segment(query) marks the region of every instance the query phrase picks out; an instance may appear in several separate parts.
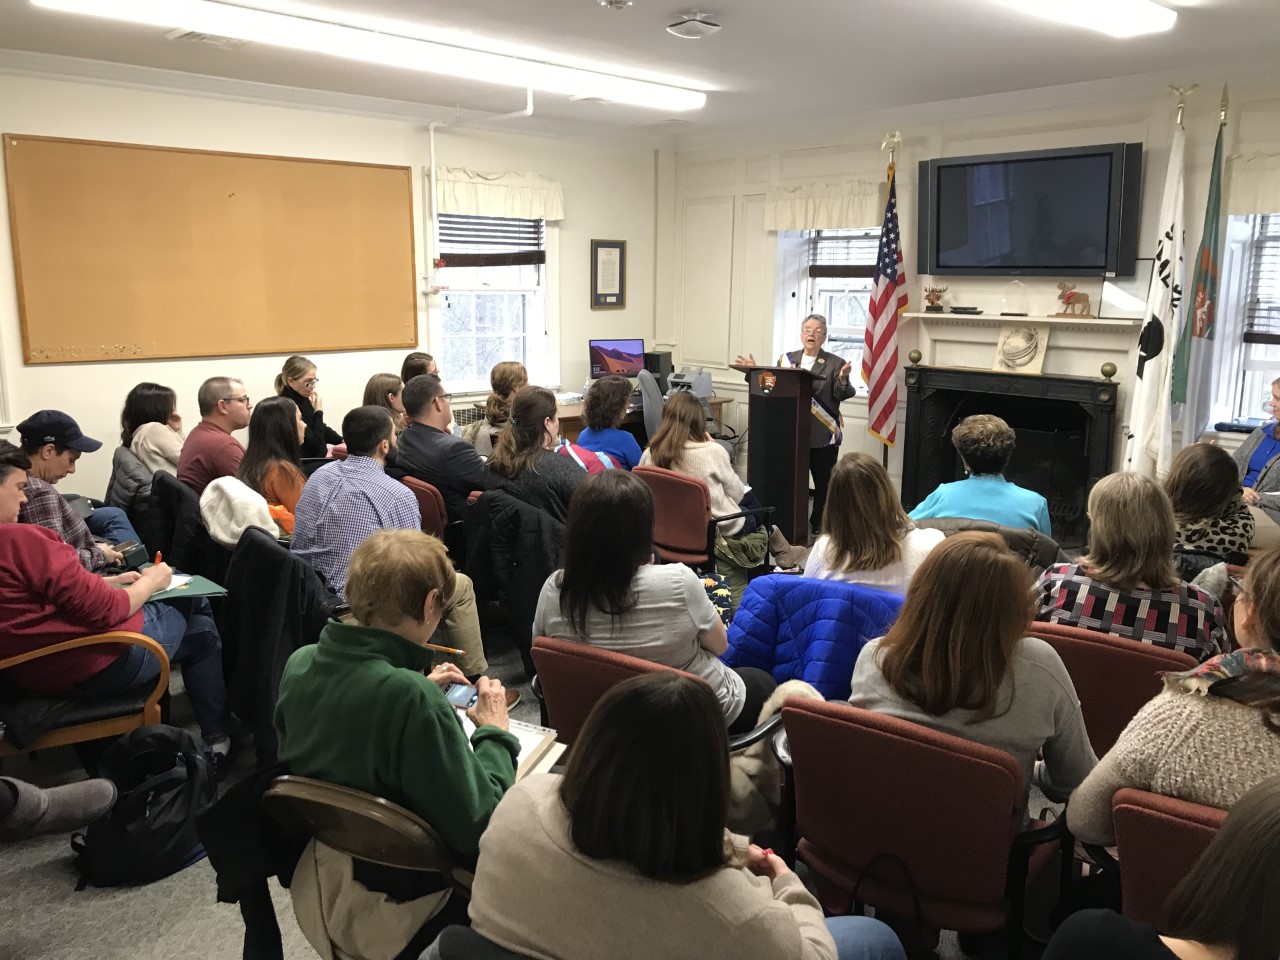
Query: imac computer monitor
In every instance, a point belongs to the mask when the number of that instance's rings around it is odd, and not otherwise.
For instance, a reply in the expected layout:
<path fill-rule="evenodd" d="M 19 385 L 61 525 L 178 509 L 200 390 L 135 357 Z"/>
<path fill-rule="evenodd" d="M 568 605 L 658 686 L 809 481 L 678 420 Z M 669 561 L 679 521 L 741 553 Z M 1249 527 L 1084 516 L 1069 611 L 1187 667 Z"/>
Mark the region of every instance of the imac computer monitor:
<path fill-rule="evenodd" d="M 595 379 L 614 374 L 635 378 L 644 367 L 644 343 L 642 339 L 619 339 L 615 340 L 589 340 L 589 365 L 591 378 Z"/>

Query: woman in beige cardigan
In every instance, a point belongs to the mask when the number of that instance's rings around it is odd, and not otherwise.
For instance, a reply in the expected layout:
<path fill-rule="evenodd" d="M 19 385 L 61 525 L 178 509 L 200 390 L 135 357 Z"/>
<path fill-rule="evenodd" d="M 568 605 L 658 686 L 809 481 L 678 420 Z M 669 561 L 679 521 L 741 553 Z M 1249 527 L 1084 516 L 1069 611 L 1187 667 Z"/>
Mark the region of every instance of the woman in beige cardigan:
<path fill-rule="evenodd" d="M 1112 796 L 1119 788 L 1132 787 L 1227 810 L 1252 786 L 1280 773 L 1280 737 L 1274 716 L 1280 712 L 1280 558 L 1280 550 L 1272 550 L 1252 562 L 1239 589 L 1233 612 L 1239 651 L 1214 657 L 1193 670 L 1165 675 L 1165 689 L 1139 711 L 1112 748 L 1070 798 L 1067 815 L 1070 831 L 1083 842 L 1113 845 Z"/>
<path fill-rule="evenodd" d="M 905 955 L 895 935 L 882 922 L 858 915 L 825 919 L 818 904 L 780 857 L 724 830 L 730 784 L 727 739 L 721 711 L 709 686 L 699 679 L 665 672 L 645 675 L 617 685 L 596 704 L 572 749 L 565 775 L 535 775 L 518 782 L 499 803 L 482 838 L 470 909 L 473 931 L 516 954 L 572 960 L 725 957 L 748 956 L 756 960 L 903 960 Z"/>

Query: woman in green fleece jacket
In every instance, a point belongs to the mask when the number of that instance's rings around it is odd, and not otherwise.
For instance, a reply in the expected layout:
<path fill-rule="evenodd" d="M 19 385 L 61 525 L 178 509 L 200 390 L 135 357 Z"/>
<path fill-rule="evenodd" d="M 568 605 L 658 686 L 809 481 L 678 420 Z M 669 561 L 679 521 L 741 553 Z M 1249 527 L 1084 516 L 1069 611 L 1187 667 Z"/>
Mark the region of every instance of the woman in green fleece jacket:
<path fill-rule="evenodd" d="M 464 861 L 473 859 L 492 812 L 515 780 L 519 741 L 509 731 L 503 684 L 481 677 L 478 700 L 468 713 L 477 728 L 469 741 L 442 688 L 467 681 L 453 663 L 431 668 L 432 652 L 422 646 L 433 634 L 455 584 L 454 574 L 441 541 L 416 530 L 381 530 L 371 535 L 352 554 L 345 591 L 357 624 L 328 623 L 316 644 L 295 650 L 284 669 L 275 716 L 280 758 L 294 774 L 354 788 L 390 800 L 423 818 Z M 465 904 L 449 904 L 448 885 L 397 897 L 407 909 L 395 917 L 360 906 L 361 889 L 380 889 L 361 864 L 355 864 L 355 891 L 345 889 L 336 901 L 328 894 L 307 900 L 329 903 L 319 935 L 364 957 L 378 953 L 361 945 L 395 938 L 397 920 L 404 939 L 387 955 L 393 955 L 420 925 L 429 943 L 436 924 L 448 923 Z M 331 867 L 334 852 L 313 843 L 297 871 L 314 880 L 314 890 L 325 889 L 344 869 Z M 295 888 L 295 908 L 305 932 L 311 933 Z"/>

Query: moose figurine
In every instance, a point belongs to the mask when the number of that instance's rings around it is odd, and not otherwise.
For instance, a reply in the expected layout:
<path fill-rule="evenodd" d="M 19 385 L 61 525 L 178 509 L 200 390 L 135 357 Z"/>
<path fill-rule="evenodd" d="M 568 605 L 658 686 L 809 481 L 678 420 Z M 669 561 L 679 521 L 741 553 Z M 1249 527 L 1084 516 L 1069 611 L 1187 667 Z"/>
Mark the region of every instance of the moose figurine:
<path fill-rule="evenodd" d="M 1088 294 L 1076 290 L 1076 285 L 1060 281 L 1057 286 L 1060 291 L 1058 299 L 1063 305 L 1062 311 L 1052 316 L 1061 318 L 1070 317 L 1079 317 L 1090 318 L 1094 316 L 1090 311 L 1090 298 Z"/>

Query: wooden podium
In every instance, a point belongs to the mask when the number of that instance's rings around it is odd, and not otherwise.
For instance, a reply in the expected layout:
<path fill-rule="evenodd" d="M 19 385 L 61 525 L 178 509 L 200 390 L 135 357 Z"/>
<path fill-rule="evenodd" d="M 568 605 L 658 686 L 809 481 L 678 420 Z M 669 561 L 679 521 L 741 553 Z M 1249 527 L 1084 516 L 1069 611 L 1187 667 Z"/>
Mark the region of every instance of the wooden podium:
<path fill-rule="evenodd" d="M 776 508 L 775 521 L 789 542 L 804 545 L 808 535 L 808 483 L 810 448 L 812 383 L 822 377 L 798 367 L 732 365 L 734 369 L 744 372 L 749 387 L 748 432 L 748 482 L 762 503 Z"/>

